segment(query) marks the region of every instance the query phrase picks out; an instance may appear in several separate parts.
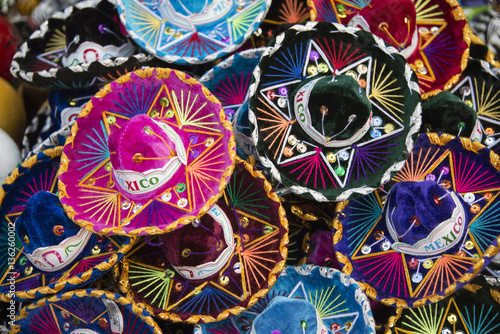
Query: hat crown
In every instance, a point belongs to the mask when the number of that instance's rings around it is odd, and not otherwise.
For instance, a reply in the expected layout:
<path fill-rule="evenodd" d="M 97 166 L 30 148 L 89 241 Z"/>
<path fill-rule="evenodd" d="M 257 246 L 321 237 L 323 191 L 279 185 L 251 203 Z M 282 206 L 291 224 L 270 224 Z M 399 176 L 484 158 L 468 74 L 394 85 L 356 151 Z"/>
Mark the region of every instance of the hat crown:
<path fill-rule="evenodd" d="M 414 51 L 418 43 L 415 5 L 412 0 L 372 0 L 369 4 L 362 9 L 358 14 L 352 18 L 349 24 L 366 30 L 381 38 L 388 43 L 400 51 L 408 49 L 408 53 L 403 53 L 406 58 Z"/>
<path fill-rule="evenodd" d="M 331 75 L 322 77 L 314 77 L 301 83 L 292 94 L 295 113 L 299 124 L 308 135 L 318 143 L 328 147 L 337 147 L 346 146 L 356 142 L 364 136 L 370 127 L 371 117 L 371 104 L 367 97 L 365 92 L 353 77 L 345 75 Z"/>
<path fill-rule="evenodd" d="M 72 23 L 66 26 L 66 49 L 61 61 L 64 66 L 69 66 L 90 63 L 97 60 L 103 60 L 120 56 L 127 57 L 131 55 L 135 49 L 133 46 L 121 32 L 119 24 L 110 16 L 97 8 L 84 8 L 72 14 L 67 21 Z"/>
<path fill-rule="evenodd" d="M 264 311 L 256 317 L 252 323 L 251 334 L 266 333 L 298 334 L 311 333 L 323 333 L 321 329 L 325 329 L 324 333 L 328 332 L 328 330 L 322 321 L 314 305 L 309 301 L 299 298 L 289 298 L 281 296 L 276 296 L 270 302 Z"/>
<path fill-rule="evenodd" d="M 420 249 L 415 249 L 415 255 L 424 250 L 424 244 L 427 243 L 427 250 L 438 253 L 448 247 L 447 239 L 452 245 L 463 235 L 464 227 L 468 221 L 463 200 L 453 192 L 449 192 L 434 181 L 424 180 L 413 182 L 406 181 L 396 183 L 389 193 L 385 210 L 385 214 L 391 236 L 394 242 L 393 247 L 397 249 L 398 244 L 410 245 Z M 445 236 L 445 241 L 439 240 L 443 235 Z"/>
<path fill-rule="evenodd" d="M 51 193 L 46 191 L 39 191 L 29 198 L 24 211 L 17 219 L 15 223 L 16 233 L 23 246 L 25 254 L 33 265 L 43 271 L 56 271 L 68 265 L 78 258 L 81 253 L 90 239 L 91 233 L 77 226 L 65 213 L 59 200 L 57 195 Z"/>
<path fill-rule="evenodd" d="M 160 193 L 169 179 L 173 176 L 182 164 L 186 164 L 186 151 L 181 139 L 174 130 L 164 123 L 154 121 L 151 117 L 145 114 L 141 114 L 133 117 L 120 129 L 110 134 L 108 140 L 110 159 L 113 169 L 113 177 L 118 187 L 122 189 L 131 199 L 141 199 L 150 198 Z"/>
<path fill-rule="evenodd" d="M 206 279 L 216 274 L 227 261 L 234 250 L 235 246 L 232 225 L 227 212 L 221 206 L 215 205 L 210 211 L 199 220 L 162 236 L 163 248 L 166 257 L 174 269 L 182 276 L 190 280 Z"/>

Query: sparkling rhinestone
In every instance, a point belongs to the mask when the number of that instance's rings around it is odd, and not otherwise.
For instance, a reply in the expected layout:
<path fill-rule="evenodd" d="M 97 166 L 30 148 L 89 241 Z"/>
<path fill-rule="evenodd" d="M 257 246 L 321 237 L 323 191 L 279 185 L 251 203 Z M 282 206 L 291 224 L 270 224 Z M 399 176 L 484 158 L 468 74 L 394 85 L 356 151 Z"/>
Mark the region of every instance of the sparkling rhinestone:
<path fill-rule="evenodd" d="M 424 261 L 422 265 L 425 269 L 430 269 L 433 265 L 433 261 L 431 259 L 428 259 L 424 260 Z"/>
<path fill-rule="evenodd" d="M 332 152 L 330 152 L 326 154 L 326 159 L 327 157 L 328 162 L 333 163 L 335 163 L 337 160 L 336 155 Z"/>
<path fill-rule="evenodd" d="M 429 32 L 428 28 L 424 27 L 420 27 L 418 31 L 420 34 L 427 34 Z"/>
<path fill-rule="evenodd" d="M 287 99 L 282 97 L 280 97 L 277 102 L 278 106 L 281 108 L 285 108 L 287 105 Z"/>
<path fill-rule="evenodd" d="M 168 98 L 164 97 L 163 96 L 160 100 L 160 105 L 161 103 L 162 107 L 168 107 L 170 103 L 169 102 Z"/>
<path fill-rule="evenodd" d="M 390 123 L 386 123 L 388 124 L 385 124 L 384 128 L 384 132 L 386 133 L 390 133 L 394 131 L 394 125 Z"/>
<path fill-rule="evenodd" d="M 318 71 L 321 73 L 327 73 L 329 70 L 328 65 L 326 63 L 322 62 L 318 64 Z"/>
<path fill-rule="evenodd" d="M 454 324 L 455 324 L 457 320 L 457 316 L 454 314 L 452 313 L 448 315 L 447 319 L 449 323 Z"/>
<path fill-rule="evenodd" d="M 222 275 L 224 276 L 221 276 L 219 280 L 222 286 L 223 285 L 227 285 L 229 282 L 229 277 L 226 276 L 226 275 Z"/>
<path fill-rule="evenodd" d="M 443 175 L 448 175 L 450 171 L 450 168 L 445 166 L 440 169 L 440 173 Z"/>
<path fill-rule="evenodd" d="M 460 93 L 464 96 L 469 96 L 471 93 L 471 91 L 469 87 L 463 87 L 460 89 Z"/>
<path fill-rule="evenodd" d="M 467 240 L 469 241 L 466 241 L 464 245 L 467 250 L 470 250 L 474 248 L 474 244 L 471 240 Z"/>
<path fill-rule="evenodd" d="M 307 322 L 305 320 L 301 320 L 300 322 L 300 326 L 303 331 L 307 330 L 308 326 L 307 327 Z"/>
<path fill-rule="evenodd" d="M 317 69 L 316 65 L 309 65 L 307 69 L 308 74 L 311 75 L 316 75 L 318 72 L 318 67 Z"/>
<path fill-rule="evenodd" d="M 298 143 L 296 147 L 298 152 L 303 153 L 305 153 L 307 150 L 307 146 L 303 143 Z"/>
<path fill-rule="evenodd" d="M 345 168 L 341 166 L 337 166 L 334 171 L 335 171 L 335 173 L 339 176 L 341 176 L 345 175 Z"/>
<path fill-rule="evenodd" d="M 338 15 L 340 18 L 344 18 L 347 17 L 345 6 L 342 4 L 337 4 L 337 9 Z"/>
<path fill-rule="evenodd" d="M 323 115 L 328 115 L 328 107 L 324 105 L 323 104 L 320 108 L 320 113 Z"/>
<path fill-rule="evenodd" d="M 391 247 L 391 242 L 387 240 L 386 239 L 383 243 L 382 241 L 381 248 L 384 252 L 385 251 L 389 250 Z"/>
<path fill-rule="evenodd" d="M 351 71 L 347 71 L 346 74 L 348 76 L 350 76 L 356 80 L 358 79 L 358 75 L 355 71 L 349 70 Z"/>
<path fill-rule="evenodd" d="M 103 328 L 107 328 L 108 322 L 106 318 L 100 318 L 98 321 L 99 326 Z"/>
<path fill-rule="evenodd" d="M 175 32 L 173 36 L 176 38 L 178 38 L 182 36 L 183 34 L 184 33 L 178 31 L 176 32 Z"/>
<path fill-rule="evenodd" d="M 466 202 L 471 203 L 475 200 L 475 195 L 472 193 L 466 193 L 463 198 Z"/>
<path fill-rule="evenodd" d="M 485 193 L 483 196 L 484 200 L 489 201 L 492 199 L 493 195 L 494 194 L 487 192 L 489 193 Z"/>
<path fill-rule="evenodd" d="M 477 204 L 473 204 L 470 209 L 471 212 L 474 213 L 478 213 L 481 209 L 480 205 L 479 205 L 476 203 Z"/>
<path fill-rule="evenodd" d="M 151 134 L 149 133 L 153 131 L 152 130 L 151 127 L 147 126 L 144 126 L 143 129 L 144 132 L 148 134 Z"/>
<path fill-rule="evenodd" d="M 493 135 L 494 134 L 494 130 L 490 127 L 489 127 L 485 129 L 484 130 L 485 134 L 489 136 Z"/>
<path fill-rule="evenodd" d="M 362 254 L 365 254 L 366 255 L 370 253 L 371 251 L 371 247 L 368 245 L 364 245 L 361 249 Z"/>
<path fill-rule="evenodd" d="M 99 245 L 94 245 L 92 249 L 91 248 L 91 253 L 94 255 L 96 255 L 100 253 L 101 249 Z"/>
<path fill-rule="evenodd" d="M 419 67 L 417 71 L 418 71 L 418 73 L 422 75 L 426 75 L 428 72 L 427 68 L 425 67 Z"/>
<path fill-rule="evenodd" d="M 358 80 L 358 84 L 359 84 L 361 88 L 366 88 L 367 85 L 366 80 L 361 78 L 361 79 Z M 362 95 L 361 92 L 360 95 Z"/>
<path fill-rule="evenodd" d="M 433 174 L 428 174 L 425 176 L 425 180 L 430 181 L 434 181 L 436 180 L 436 176 Z"/>
<path fill-rule="evenodd" d="M 134 205 L 132 212 L 133 210 L 133 214 L 134 213 L 138 212 L 142 207 L 142 206 L 141 204 L 138 204 Z"/>
<path fill-rule="evenodd" d="M 115 124 L 116 120 L 117 119 L 113 116 L 111 115 L 106 118 L 106 119 L 109 125 L 111 125 Z"/>
<path fill-rule="evenodd" d="M 345 327 L 348 332 L 349 330 L 352 326 L 352 322 L 346 322 L 344 326 Z"/>
<path fill-rule="evenodd" d="M 224 110 L 226 115 L 228 118 L 232 118 L 234 116 L 235 112 L 235 110 L 230 108 Z"/>
<path fill-rule="evenodd" d="M 293 154 L 293 149 L 290 147 L 286 146 L 284 149 L 284 152 L 283 152 L 286 157 L 291 157 Z"/>
<path fill-rule="evenodd" d="M 350 154 L 346 151 L 345 150 L 343 151 L 338 152 L 339 159 L 343 161 L 347 161 L 349 158 Z"/>
<path fill-rule="evenodd" d="M 24 270 L 24 274 L 27 276 L 29 276 L 33 271 L 33 267 L 31 266 L 27 266 Z"/>
<path fill-rule="evenodd" d="M 178 200 L 177 205 L 180 207 L 185 207 L 188 203 L 187 199 L 183 198 L 182 198 Z"/>
<path fill-rule="evenodd" d="M 105 170 L 109 172 L 110 171 L 112 170 L 112 166 L 111 162 L 107 162 L 109 163 L 106 163 L 105 168 Z"/>
<path fill-rule="evenodd" d="M 161 199 L 166 202 L 170 201 L 170 200 L 172 197 L 171 193 L 169 192 L 171 191 L 168 192 L 161 195 Z"/>
<path fill-rule="evenodd" d="M 156 109 L 155 109 L 151 111 L 150 116 L 152 118 L 158 118 L 159 115 L 159 111 Z"/>
<path fill-rule="evenodd" d="M 167 118 L 171 118 L 175 116 L 173 115 L 175 115 L 173 110 L 172 109 L 168 109 L 165 113 L 165 117 Z"/>
<path fill-rule="evenodd" d="M 430 31 L 431 31 L 432 34 L 436 34 L 439 30 L 439 27 L 435 26 L 433 26 Z"/>
<path fill-rule="evenodd" d="M 377 127 L 381 126 L 383 123 L 383 122 L 382 118 L 378 116 L 374 116 L 372 119 L 372 126 Z"/>
<path fill-rule="evenodd" d="M 418 260 L 415 258 L 411 258 L 408 262 L 408 267 L 411 269 L 416 269 L 418 266 Z"/>
<path fill-rule="evenodd" d="M 463 101 L 466 103 L 464 104 L 466 104 L 470 107 L 472 108 L 473 106 L 472 101 L 468 100 Z"/>
<path fill-rule="evenodd" d="M 131 206 L 131 202 L 124 200 L 121 204 L 122 209 L 124 210 L 128 210 Z"/>
<path fill-rule="evenodd" d="M 370 136 L 373 138 L 377 138 L 381 136 L 381 131 L 380 131 L 377 129 L 372 129 L 370 132 Z"/>
<path fill-rule="evenodd" d="M 68 322 L 64 322 L 63 325 L 63 329 L 66 331 L 68 331 L 70 327 L 70 323 Z"/>
<path fill-rule="evenodd" d="M 186 184 L 184 183 L 178 183 L 175 187 L 176 191 L 179 193 L 181 193 L 185 191 L 186 189 Z"/>
<path fill-rule="evenodd" d="M 264 225 L 264 234 L 268 234 L 272 232 L 273 232 L 273 228 L 270 226 L 266 225 L 265 227 Z"/>
<path fill-rule="evenodd" d="M 244 227 L 247 227 L 249 223 L 249 219 L 246 217 L 242 217 L 240 220 L 240 225 Z"/>
<path fill-rule="evenodd" d="M 489 146 L 490 145 L 494 144 L 495 140 L 493 137 L 487 137 L 485 140 L 485 144 Z"/>
<path fill-rule="evenodd" d="M 206 147 L 209 147 L 213 145 L 214 143 L 214 139 L 210 137 L 206 139 L 205 140 L 204 142 Z"/>
<path fill-rule="evenodd" d="M 422 281 L 423 277 L 421 273 L 417 272 L 412 275 L 411 280 L 415 283 L 420 283 Z"/>
<path fill-rule="evenodd" d="M 170 27 L 169 27 L 164 30 L 166 34 L 172 34 L 174 31 L 174 29 Z"/>
<path fill-rule="evenodd" d="M 286 87 L 280 87 L 279 90 L 279 94 L 282 96 L 287 96 L 288 94 L 288 88 Z"/>
<path fill-rule="evenodd" d="M 274 90 L 268 90 L 266 94 L 268 99 L 273 100 L 274 100 L 275 96 L 275 94 Z"/>
<path fill-rule="evenodd" d="M 237 274 L 241 274 L 241 264 L 240 262 L 236 262 L 233 267 L 234 272 Z"/>
<path fill-rule="evenodd" d="M 368 71 L 368 69 L 366 65 L 365 64 L 361 64 L 357 66 L 357 71 L 361 74 L 366 74 Z"/>
<path fill-rule="evenodd" d="M 294 145 L 296 144 L 298 140 L 297 139 L 294 135 L 290 135 L 287 140 L 289 144 L 293 146 Z"/>
<path fill-rule="evenodd" d="M 311 51 L 309 56 L 310 60 L 315 61 L 319 59 L 320 58 L 319 56 L 319 52 L 318 52 L 314 50 Z"/>
<path fill-rule="evenodd" d="M 416 60 L 415 62 L 415 66 L 418 68 L 420 68 L 424 67 L 424 63 L 423 61 L 419 59 L 420 60 Z"/>

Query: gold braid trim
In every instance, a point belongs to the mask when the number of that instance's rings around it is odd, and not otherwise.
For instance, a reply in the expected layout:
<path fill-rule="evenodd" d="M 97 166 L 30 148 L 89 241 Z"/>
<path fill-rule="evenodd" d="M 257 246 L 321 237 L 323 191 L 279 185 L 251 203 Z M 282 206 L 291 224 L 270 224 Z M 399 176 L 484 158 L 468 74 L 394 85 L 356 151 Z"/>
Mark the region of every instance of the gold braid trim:
<path fill-rule="evenodd" d="M 316 221 L 319 219 L 316 215 L 312 213 L 308 213 L 304 214 L 302 209 L 299 207 L 295 205 L 292 205 L 291 208 L 291 212 L 299 218 L 308 221 Z"/>
<path fill-rule="evenodd" d="M 162 312 L 154 316 L 164 320 L 175 322 L 182 322 L 192 324 L 203 323 L 207 323 L 224 320 L 231 316 L 238 315 L 243 311 L 251 307 L 267 294 L 274 284 L 285 266 L 288 250 L 289 237 L 288 236 L 288 221 L 286 217 L 286 212 L 282 206 L 280 198 L 273 190 L 272 186 L 261 172 L 256 169 L 249 163 L 236 156 L 235 159 L 236 164 L 243 163 L 245 168 L 253 177 L 264 181 L 263 187 L 268 197 L 273 201 L 279 204 L 278 214 L 281 226 L 286 230 L 280 241 L 279 250 L 283 260 L 279 261 L 270 272 L 268 276 L 267 287 L 261 289 L 252 295 L 245 306 L 236 306 L 220 312 L 216 318 L 208 315 L 191 315 L 186 320 L 182 320 L 179 315 L 171 312 Z M 128 272 L 130 263 L 126 257 L 121 261 L 122 267 L 118 286 L 121 292 L 126 294 L 127 298 L 134 300 L 135 296 L 131 288 Z M 154 309 L 151 305 L 144 303 L 137 303 L 146 309 L 150 314 L 154 314 Z"/>
<path fill-rule="evenodd" d="M 185 83 L 192 86 L 196 85 L 200 85 L 203 93 L 207 100 L 220 106 L 219 117 L 224 128 L 231 133 L 228 144 L 228 151 L 230 163 L 225 170 L 219 184 L 219 192 L 210 197 L 205 204 L 199 211 L 197 215 L 191 215 L 185 216 L 168 225 L 163 229 L 153 226 L 142 227 L 127 231 L 121 227 L 115 227 L 103 228 L 99 230 L 94 229 L 95 223 L 81 219 L 74 219 L 77 213 L 71 205 L 63 204 L 63 208 L 67 214 L 75 223 L 89 231 L 94 233 L 107 235 L 110 234 L 126 236 L 149 235 L 168 233 L 183 225 L 187 225 L 196 219 L 205 215 L 221 196 L 234 169 L 236 153 L 235 151 L 236 143 L 231 123 L 228 121 L 221 104 L 215 96 L 208 91 L 203 85 L 193 78 L 188 78 L 184 72 L 167 68 L 147 68 L 128 73 L 114 82 L 122 84 L 132 80 L 131 75 L 133 73 L 142 78 L 150 77 L 154 75 L 159 79 L 167 79 L 173 70 L 177 77 Z M 75 122 L 67 139 L 65 145 L 72 145 L 78 131 L 78 124 Z M 66 191 L 66 186 L 60 179 L 58 183 L 59 191 L 59 198 L 62 203 L 66 197 L 70 199 Z M 63 154 L 59 171 L 59 174 L 67 171 L 70 161 L 67 156 Z M 94 95 L 98 98 L 104 98 L 111 90 L 111 83 L 109 83 Z M 92 108 L 92 104 L 90 100 L 77 118 L 88 117 Z"/>
<path fill-rule="evenodd" d="M 310 21 L 316 21 L 317 15 L 317 11 L 313 0 L 307 0 L 307 5 L 309 9 L 310 17 Z"/>
<path fill-rule="evenodd" d="M 490 289 L 490 292 L 491 296 L 496 303 L 499 304 L 500 304 L 500 291 L 495 289 Z"/>
<path fill-rule="evenodd" d="M 77 297 L 90 297 L 100 299 L 104 296 L 113 301 L 118 303 L 123 306 L 131 306 L 132 312 L 134 313 L 142 320 L 151 327 L 152 327 L 155 334 L 162 334 L 162 332 L 157 324 L 150 315 L 143 315 L 144 308 L 139 305 L 130 299 L 120 296 L 117 300 L 114 293 L 100 290 L 90 290 L 88 294 L 87 290 L 82 289 L 63 293 L 60 297 L 56 295 L 43 298 L 22 308 L 19 313 L 15 318 L 15 322 L 25 318 L 29 315 L 31 311 L 44 306 L 48 303 L 54 303 L 59 301 L 63 301 Z M 13 325 L 10 333 L 14 334 L 19 333 L 21 329 L 19 325 Z"/>
<path fill-rule="evenodd" d="M 398 321 L 402 314 L 403 310 L 403 308 L 397 308 L 396 311 L 396 315 L 392 316 L 389 318 L 387 323 L 385 326 L 385 334 L 392 334 L 391 328 L 395 326 L 396 322 Z"/>

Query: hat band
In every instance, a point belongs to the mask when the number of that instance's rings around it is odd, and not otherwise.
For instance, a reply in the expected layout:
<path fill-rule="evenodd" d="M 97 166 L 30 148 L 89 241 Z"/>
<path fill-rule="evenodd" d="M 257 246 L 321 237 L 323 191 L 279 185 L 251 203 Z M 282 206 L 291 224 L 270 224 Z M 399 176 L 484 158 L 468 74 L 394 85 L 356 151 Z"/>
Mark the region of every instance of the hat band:
<path fill-rule="evenodd" d="M 142 194 L 152 192 L 164 185 L 168 181 L 169 181 L 179 168 L 182 165 L 178 157 L 172 157 L 162 168 L 149 170 L 142 173 L 128 170 L 114 170 L 113 173 L 116 180 L 122 189 L 126 192 L 132 195 Z"/>
<path fill-rule="evenodd" d="M 221 225 L 225 241 L 227 246 L 214 261 L 205 263 L 195 267 L 183 266 L 172 266 L 180 275 L 189 280 L 198 280 L 207 278 L 221 271 L 231 257 L 237 244 L 234 243 L 234 236 L 231 222 L 227 216 L 218 205 L 214 205 L 208 213 L 215 221 Z"/>
<path fill-rule="evenodd" d="M 121 46 L 109 45 L 103 46 L 93 42 L 84 42 L 71 54 L 62 57 L 61 62 L 64 66 L 73 66 L 81 64 L 89 64 L 95 61 L 100 61 L 112 58 L 121 57 L 127 57 L 133 54 L 135 49 L 133 45 L 129 43 L 126 43 Z"/>
<path fill-rule="evenodd" d="M 82 227 L 76 235 L 67 238 L 57 245 L 54 246 L 42 247 L 35 249 L 32 254 L 26 254 L 32 265 L 41 270 L 47 272 L 54 272 L 59 270 L 72 263 L 81 253 L 87 244 L 92 235 L 93 234 Z"/>
<path fill-rule="evenodd" d="M 400 242 L 393 243 L 392 248 L 401 253 L 418 256 L 430 256 L 440 254 L 450 249 L 460 242 L 465 230 L 465 212 L 456 194 L 452 192 L 450 194 L 455 204 L 455 207 L 450 218 L 441 223 L 430 233 L 428 237 L 423 239 L 412 245 Z M 393 226 L 391 216 L 388 209 L 386 212 L 386 218 L 390 235 L 396 240 L 398 240 L 397 234 Z"/>
<path fill-rule="evenodd" d="M 332 140 L 327 138 L 313 127 L 311 115 L 308 105 L 311 93 L 315 85 L 322 77 L 320 77 L 305 84 L 298 90 L 294 98 L 294 110 L 297 121 L 305 132 L 318 143 L 326 147 L 344 147 L 349 146 L 355 143 L 363 137 L 367 133 L 370 128 L 372 117 L 372 112 L 370 112 L 370 116 L 363 126 L 348 139 L 340 140 Z"/>

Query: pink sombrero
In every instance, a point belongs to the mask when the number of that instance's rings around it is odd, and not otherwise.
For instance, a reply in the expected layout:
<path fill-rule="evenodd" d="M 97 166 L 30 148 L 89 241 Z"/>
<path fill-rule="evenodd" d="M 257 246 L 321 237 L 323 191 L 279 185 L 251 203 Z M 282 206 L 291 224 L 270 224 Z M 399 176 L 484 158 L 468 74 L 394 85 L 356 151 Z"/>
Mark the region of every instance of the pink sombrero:
<path fill-rule="evenodd" d="M 101 89 L 82 110 L 65 145 L 60 172 L 60 199 L 69 216 L 78 224 L 100 234 L 148 235 L 168 232 L 186 224 L 206 213 L 220 196 L 233 170 L 235 154 L 235 143 L 231 125 L 227 119 L 219 101 L 199 82 L 182 72 L 169 69 L 151 68 L 133 72 L 122 77 Z"/>

